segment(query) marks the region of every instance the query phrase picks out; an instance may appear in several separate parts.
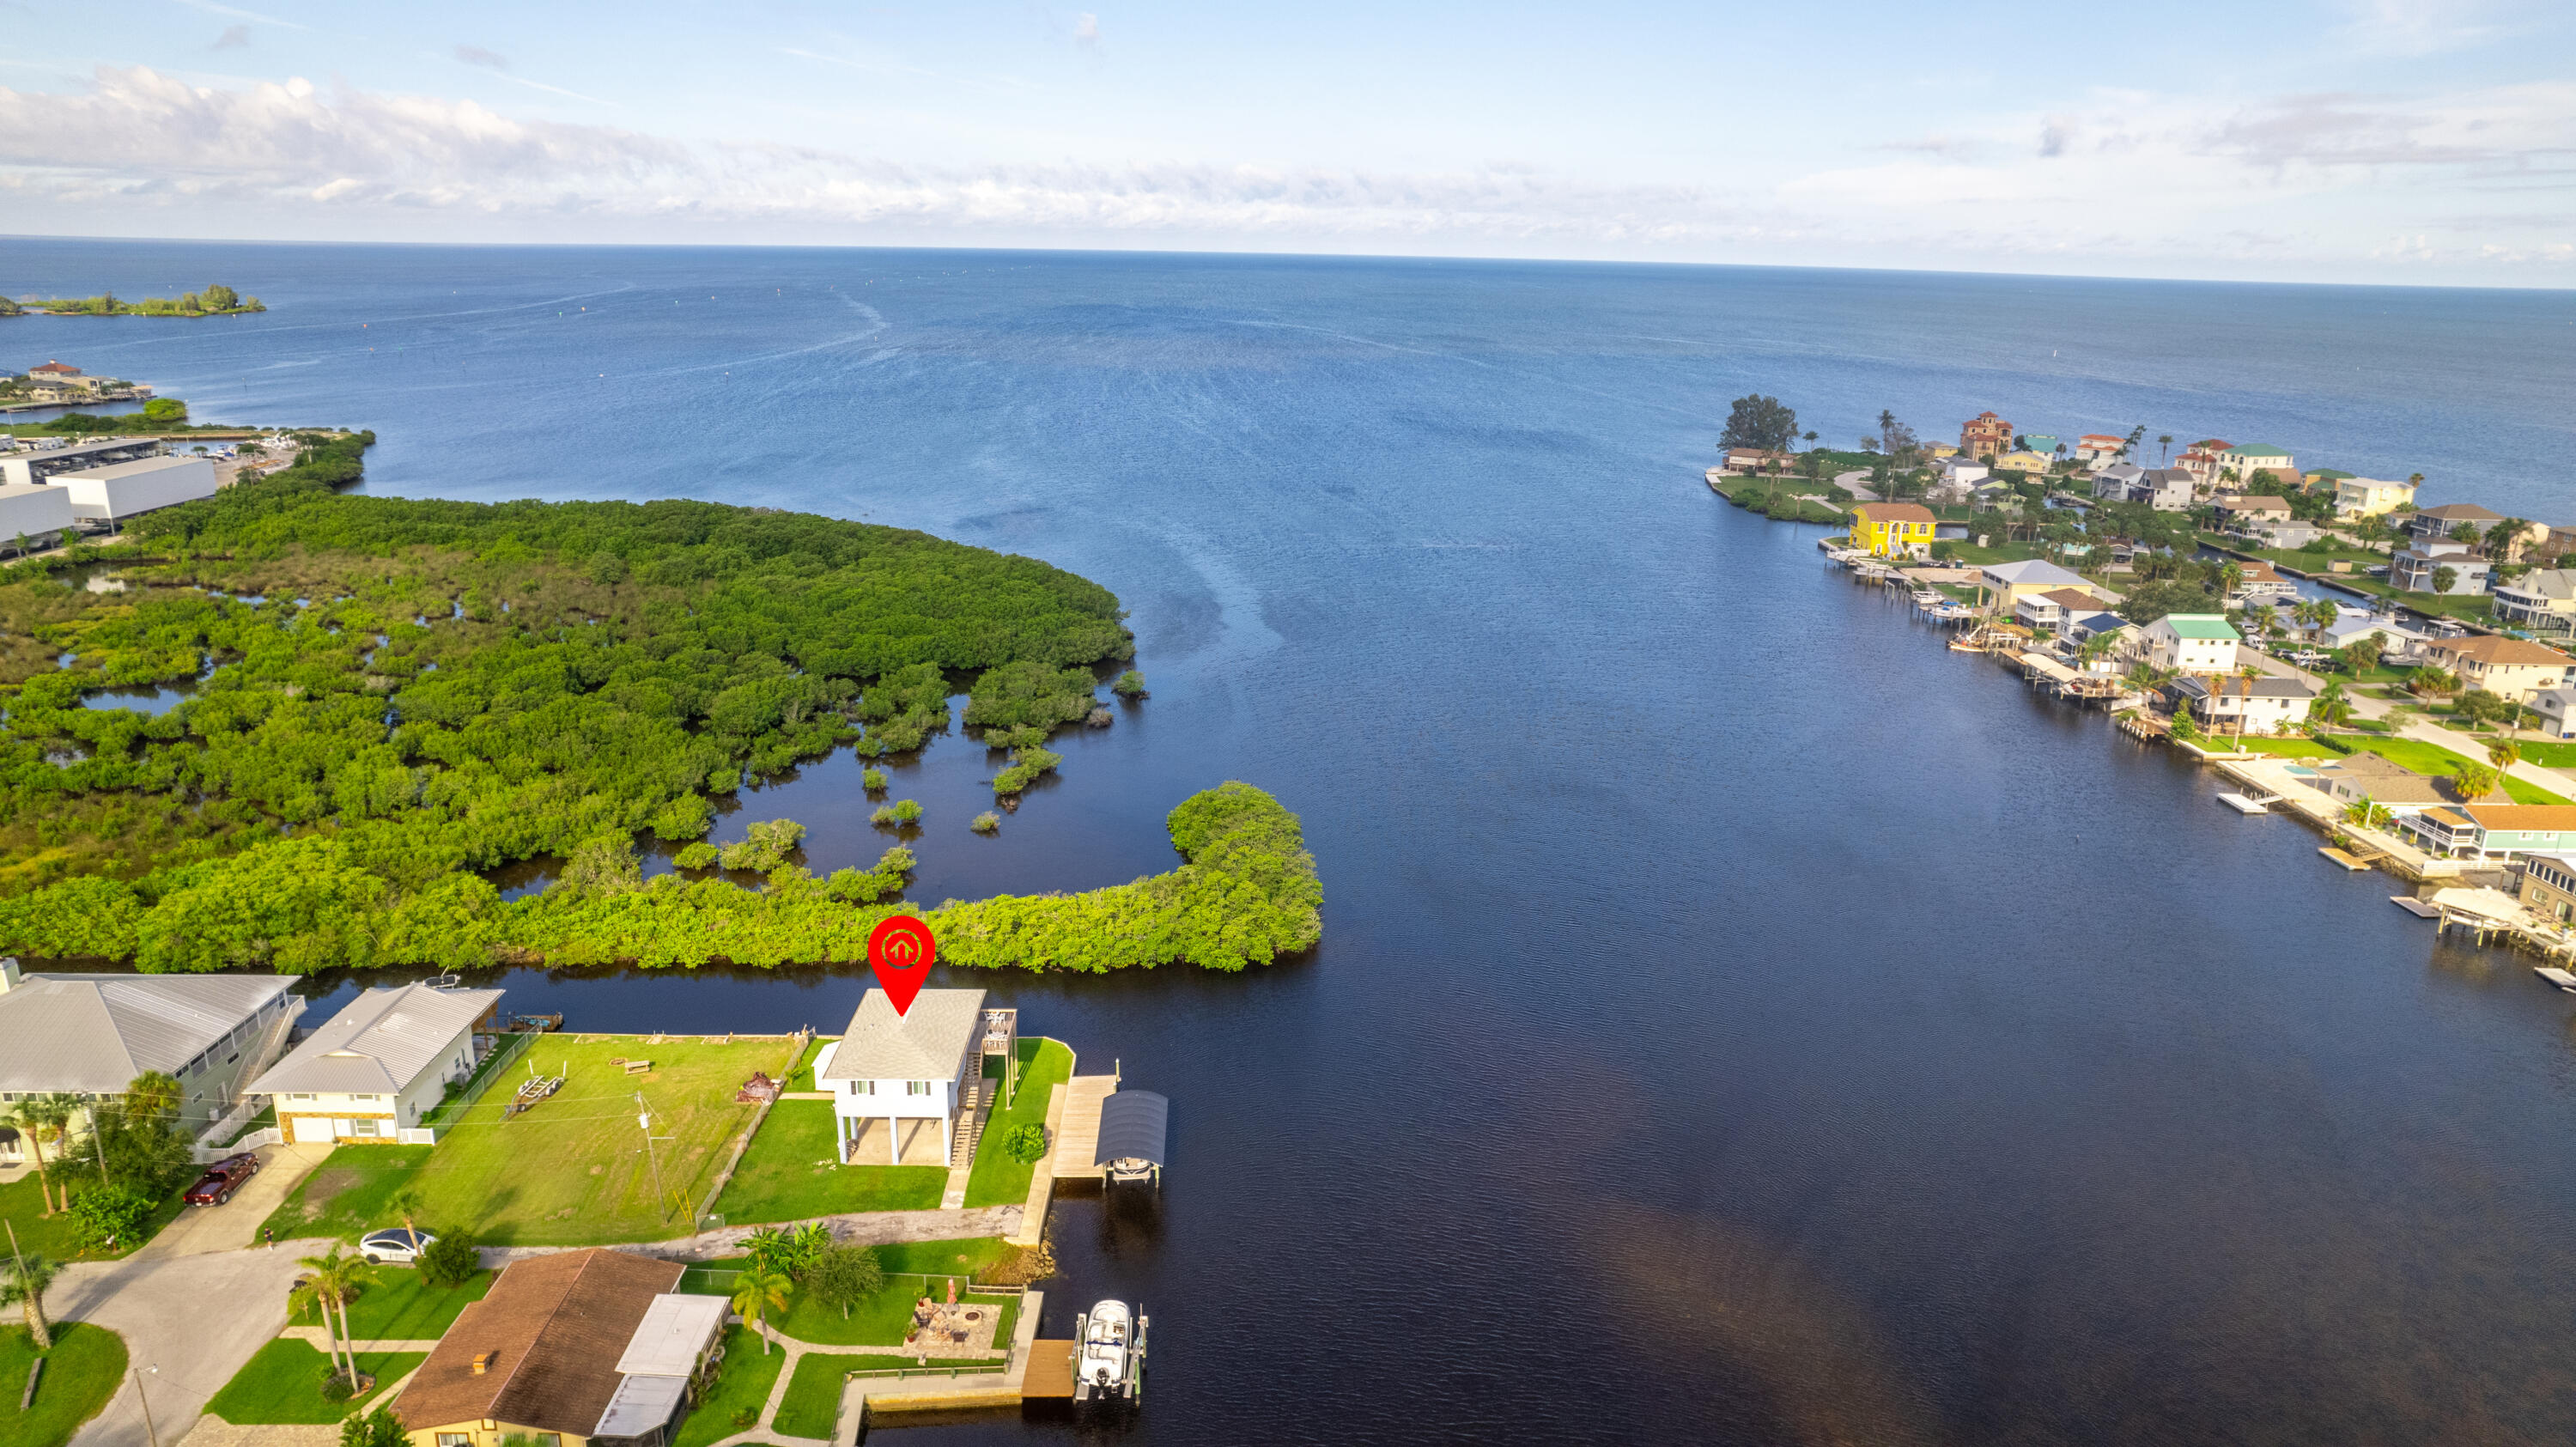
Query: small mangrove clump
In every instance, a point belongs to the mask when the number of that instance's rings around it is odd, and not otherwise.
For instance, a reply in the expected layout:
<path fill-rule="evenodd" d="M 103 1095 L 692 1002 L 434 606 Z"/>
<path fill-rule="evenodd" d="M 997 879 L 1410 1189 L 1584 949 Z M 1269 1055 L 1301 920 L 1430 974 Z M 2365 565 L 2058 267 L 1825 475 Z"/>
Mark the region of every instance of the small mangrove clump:
<path fill-rule="evenodd" d="M 993 788 L 997 796 L 1018 795 L 1043 774 L 1054 770 L 1061 761 L 1061 755 L 1045 749 L 1032 746 L 1014 749 L 1011 754 L 1012 764 L 994 777 Z"/>
<path fill-rule="evenodd" d="M 717 847 L 703 840 L 699 840 L 684 847 L 674 857 L 675 866 L 684 869 L 706 869 L 716 865 L 720 856 Z"/>
<path fill-rule="evenodd" d="M 973 831 L 982 834 L 992 834 L 998 831 L 1000 821 L 998 813 L 988 810 L 976 815 L 971 822 L 970 826 Z"/>
<path fill-rule="evenodd" d="M 1113 692 L 1122 698 L 1131 699 L 1143 699 L 1149 697 L 1141 671 L 1131 669 L 1121 673 L 1111 686 Z"/>
<path fill-rule="evenodd" d="M 1113 721 L 1112 711 L 1105 707 L 1095 707 L 1087 717 L 1085 722 L 1088 727 L 1097 729 L 1110 727 Z"/>
<path fill-rule="evenodd" d="M 915 800 L 902 800 L 878 808 L 871 813 L 871 820 L 873 824 L 905 826 L 917 823 L 923 814 L 922 806 Z"/>
<path fill-rule="evenodd" d="M 874 767 L 868 767 L 863 770 L 862 781 L 864 790 L 871 793 L 882 793 L 889 787 L 888 777 L 884 770 Z"/>

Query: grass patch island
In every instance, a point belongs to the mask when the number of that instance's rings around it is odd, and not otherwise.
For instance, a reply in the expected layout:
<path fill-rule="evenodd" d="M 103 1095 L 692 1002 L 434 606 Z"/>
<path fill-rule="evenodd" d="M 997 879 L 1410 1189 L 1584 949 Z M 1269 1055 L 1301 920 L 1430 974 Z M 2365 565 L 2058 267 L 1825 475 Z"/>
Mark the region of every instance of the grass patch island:
<path fill-rule="evenodd" d="M 205 1411 L 234 1425 L 318 1425 L 334 1423 L 382 1398 L 385 1393 L 426 1359 L 426 1352 L 356 1353 L 359 1370 L 377 1379 L 371 1392 L 339 1401 L 326 1400 L 320 1388 L 332 1368 L 326 1352 L 300 1339 L 280 1337 L 265 1344 L 208 1403 Z"/>

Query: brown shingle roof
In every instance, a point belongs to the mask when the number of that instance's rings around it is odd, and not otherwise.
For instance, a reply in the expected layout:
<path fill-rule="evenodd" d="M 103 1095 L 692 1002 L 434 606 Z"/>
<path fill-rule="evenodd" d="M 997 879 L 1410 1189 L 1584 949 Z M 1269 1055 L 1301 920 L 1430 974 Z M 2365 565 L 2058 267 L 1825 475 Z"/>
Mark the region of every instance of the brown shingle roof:
<path fill-rule="evenodd" d="M 2488 665 L 2565 666 L 2576 662 L 2576 658 L 2534 642 L 2491 635 L 2481 635 L 2472 638 L 2436 642 L 2428 645 L 2428 651 L 2448 654 Z"/>
<path fill-rule="evenodd" d="M 482 1419 L 543 1431 L 589 1436 L 622 1380 L 615 1366 L 654 1297 L 675 1290 L 683 1272 L 681 1265 L 607 1249 L 594 1248 L 521 1260 L 508 1266 L 484 1299 L 466 1306 L 393 1406 L 405 1428 L 416 1431 Z M 486 1373 L 474 1375 L 471 1363 L 484 1352 L 492 1355 Z"/>
<path fill-rule="evenodd" d="M 2072 588 L 2060 588 L 2037 595 L 2067 608 L 2096 609 L 2102 607 L 2102 600 L 2092 593 Z"/>

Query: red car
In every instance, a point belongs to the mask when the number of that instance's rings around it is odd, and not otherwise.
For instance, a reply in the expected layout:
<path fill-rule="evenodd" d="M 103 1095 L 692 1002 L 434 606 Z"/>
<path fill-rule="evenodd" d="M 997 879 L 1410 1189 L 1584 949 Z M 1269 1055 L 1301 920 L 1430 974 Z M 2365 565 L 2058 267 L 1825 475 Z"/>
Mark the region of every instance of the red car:
<path fill-rule="evenodd" d="M 261 1168 L 256 1154 L 244 1153 L 232 1156 L 211 1165 L 196 1183 L 184 1193 L 183 1200 L 188 1205 L 221 1205 L 228 1201 L 238 1188 Z"/>

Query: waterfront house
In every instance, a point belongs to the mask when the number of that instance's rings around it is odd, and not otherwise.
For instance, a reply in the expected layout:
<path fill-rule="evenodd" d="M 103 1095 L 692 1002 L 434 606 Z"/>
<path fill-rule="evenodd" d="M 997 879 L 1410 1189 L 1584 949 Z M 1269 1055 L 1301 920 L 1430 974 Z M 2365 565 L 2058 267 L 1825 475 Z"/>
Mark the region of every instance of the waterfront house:
<path fill-rule="evenodd" d="M 2326 535 L 2327 529 L 2312 523 L 2284 516 L 2250 522 L 2241 535 L 2245 542 L 2255 547 L 2273 550 L 2293 550 L 2305 547 L 2309 542 Z"/>
<path fill-rule="evenodd" d="M 2572 555 L 2576 555 L 2576 527 L 2564 526 L 2551 526 L 2538 545 L 2541 558 L 2567 566 L 2566 560 Z"/>
<path fill-rule="evenodd" d="M 2083 644 L 2102 634 L 2120 634 L 2134 636 L 2134 627 L 2116 613 L 2108 611 L 2070 612 L 2065 623 L 2065 636 L 2074 643 Z"/>
<path fill-rule="evenodd" d="M 2239 564 L 2239 581 L 2226 600 L 2231 607 L 2241 607 L 2249 603 L 2268 604 L 2281 601 L 2292 601 L 2300 597 L 2295 582 L 2282 575 L 2269 562 L 2253 561 Z"/>
<path fill-rule="evenodd" d="M 2077 438 L 2072 454 L 2079 462 L 2092 463 L 2114 461 L 2123 456 L 2128 448 L 2125 438 L 2106 434 L 2086 434 Z"/>
<path fill-rule="evenodd" d="M 2427 661 L 2456 673 L 2465 686 L 2485 689 L 2511 701 L 2529 703 L 2540 690 L 2576 685 L 2576 658 L 2539 643 L 2490 635 L 2428 640 L 2423 651 Z"/>
<path fill-rule="evenodd" d="M 447 1084 L 468 1080 L 482 1056 L 476 1035 L 489 1037 L 498 1030 L 497 1008 L 502 990 L 441 990 L 423 982 L 391 988 L 368 988 L 249 1085 L 247 1092 L 271 1097 L 279 1127 L 288 1140 L 300 1143 L 396 1142 L 402 1130 L 415 1128 L 442 1101 Z"/>
<path fill-rule="evenodd" d="M 2103 600 L 2089 591 L 2072 587 L 2053 589 L 2017 597 L 2012 608 L 2015 621 L 2042 631 L 2062 631 L 2069 617 L 2096 613 L 2103 607 Z"/>
<path fill-rule="evenodd" d="M 2297 678 L 2264 675 L 2248 678 L 2238 675 L 2218 674 L 2205 677 L 2184 675 L 2163 687 L 2175 713 L 2187 709 L 2205 729 L 2239 735 L 2281 732 L 2304 719 L 2316 692 Z"/>
<path fill-rule="evenodd" d="M 1980 572 L 1981 586 L 1990 592 L 1992 604 L 1997 612 L 2009 614 L 2024 597 L 2062 588 L 2084 589 L 2087 585 L 2082 575 L 2040 559 L 1986 565 Z"/>
<path fill-rule="evenodd" d="M 2471 552 L 2464 544 L 2449 542 L 2426 542 L 2396 552 L 2392 558 L 2389 576 L 2391 585 L 2403 591 L 2455 595 L 2474 595 L 2486 592 L 2492 568 L 2487 560 Z M 2449 573 L 2449 588 L 2441 587 L 2445 570 Z"/>
<path fill-rule="evenodd" d="M 1991 459 L 2011 450 L 2015 432 L 2012 424 L 1991 411 L 1987 411 L 1963 424 L 1959 452 L 1967 457 Z"/>
<path fill-rule="evenodd" d="M 1788 453 L 1755 448 L 1734 447 L 1725 450 L 1720 466 L 1722 472 L 1739 475 L 1749 475 L 1766 472 L 1786 472 L 1794 462 Z"/>
<path fill-rule="evenodd" d="M 2446 504 L 2421 510 L 2410 517 L 2404 526 L 2407 536 L 2420 542 L 2450 538 L 2455 529 L 2464 523 L 2474 527 L 2480 535 L 2502 519 L 2502 515 L 2474 504 Z"/>
<path fill-rule="evenodd" d="M 2018 449 L 2054 460 L 2060 446 L 2059 438 L 2053 434 L 2024 434 L 2017 439 Z"/>
<path fill-rule="evenodd" d="M 2205 487 L 2214 486 L 2222 466 L 2219 455 L 2232 445 L 2221 439 L 2205 439 L 2189 446 L 2175 459 L 2174 466 L 2189 475 L 2197 486 Z"/>
<path fill-rule="evenodd" d="M 1931 510 L 1920 505 L 1900 502 L 1863 502 L 1854 504 L 1850 536 L 1853 543 L 1866 549 L 1871 556 L 1893 559 L 1919 559 L 1927 555 L 1934 540 L 1936 522 Z"/>
<path fill-rule="evenodd" d="M 2232 471 L 2239 483 L 2252 484 L 2258 472 L 2269 472 L 2275 481 L 2295 485 L 2302 481 L 2289 452 L 2261 443 L 2226 447 L 2219 451 L 2218 458 L 2222 475 Z"/>
<path fill-rule="evenodd" d="M 2499 622 L 2533 633 L 2566 634 L 2576 631 L 2576 568 L 2536 569 L 2510 581 L 2494 585 L 2494 612 Z"/>
<path fill-rule="evenodd" d="M 1997 471 L 2017 473 L 2027 478 L 2036 478 L 2044 475 L 2053 461 L 2051 457 L 2035 451 L 2017 450 L 2000 454 L 1993 463 Z"/>
<path fill-rule="evenodd" d="M 660 1447 L 686 1399 L 688 1373 L 659 1392 L 637 1392 L 620 1366 L 640 1350 L 664 1373 L 683 1356 L 702 1365 L 723 1324 L 724 1297 L 698 1296 L 663 1305 L 679 1291 L 683 1265 L 609 1248 L 588 1248 L 517 1260 L 504 1268 L 483 1298 L 466 1305 L 390 1407 L 414 1447 L 498 1447 L 506 1438 L 579 1447 Z M 637 1395 L 668 1399 L 659 1420 L 635 1409 Z"/>
<path fill-rule="evenodd" d="M 1939 461 L 1935 466 L 1939 482 L 1946 485 L 1963 488 L 1988 479 L 1991 470 L 1984 462 L 1968 456 L 1953 456 Z"/>
<path fill-rule="evenodd" d="M 2536 690 L 2529 703 L 2540 718 L 2540 731 L 2559 739 L 2576 738 L 2576 687 L 2558 687 Z"/>
<path fill-rule="evenodd" d="M 2134 503 L 2144 503 L 2159 511 L 2186 511 L 2192 506 L 2194 495 L 2194 480 L 2191 474 L 2180 468 L 2145 469 L 2129 489 L 2127 500 Z"/>
<path fill-rule="evenodd" d="M 2517 897 L 2536 914 L 2564 926 L 2576 918 L 2576 853 L 2536 851 L 2524 856 L 2524 870 Z"/>
<path fill-rule="evenodd" d="M 2130 489 L 2144 478 L 2147 470 L 2134 464 L 2123 461 L 2114 461 L 2098 468 L 2094 474 L 2093 495 L 2099 501 L 2124 502 L 2130 500 Z"/>
<path fill-rule="evenodd" d="M 2394 817 L 2450 806 L 2455 802 L 2435 777 L 2404 768 L 2373 752 L 2363 751 L 2316 766 L 2310 783 L 2346 805 L 2367 800 L 2386 809 Z"/>
<path fill-rule="evenodd" d="M 2340 609 L 2336 621 L 2317 631 L 2317 645 L 2328 650 L 2341 649 L 2370 636 L 2380 640 L 2383 660 L 2392 662 L 2413 660 L 2419 658 L 2427 636 L 2375 614 Z"/>
<path fill-rule="evenodd" d="M 832 1096 L 843 1160 L 849 1163 L 874 1124 L 884 1125 L 886 1162 L 902 1165 L 907 1132 L 915 1139 L 914 1163 L 948 1164 L 953 1156 L 960 1113 L 975 1108 L 964 1096 L 970 1073 L 980 1076 L 980 1045 L 986 1029 L 980 989 L 922 989 L 906 1012 L 898 1013 L 882 990 L 868 989 L 842 1038 L 817 1059 L 815 1083 Z M 923 1141 L 935 1121 L 938 1135 Z"/>
<path fill-rule="evenodd" d="M 2564 852 L 2576 849 L 2576 806 L 2474 803 L 2427 810 L 2400 820 L 2400 825 L 2416 836 L 2427 853 L 2449 858 L 2508 859 L 2534 852 Z"/>
<path fill-rule="evenodd" d="M 2334 481 L 2335 508 L 2338 516 L 2353 519 L 2383 515 L 2413 502 L 2416 490 L 2414 484 L 2359 477 L 2343 477 Z"/>
<path fill-rule="evenodd" d="M 134 1077 L 152 1071 L 167 1073 L 180 1083 L 178 1124 L 192 1134 L 203 1131 L 243 1096 L 240 1085 L 277 1056 L 305 1003 L 282 975 L 21 973 L 16 959 L 0 959 L 0 1110 L 34 1094 L 71 1093 L 90 1101 L 120 1099 Z"/>
<path fill-rule="evenodd" d="M 2240 634 L 2223 616 L 2212 614 L 2169 614 L 2142 628 L 2137 644 L 2149 666 L 2174 672 L 2207 674 L 2229 672 L 2236 668 Z"/>

